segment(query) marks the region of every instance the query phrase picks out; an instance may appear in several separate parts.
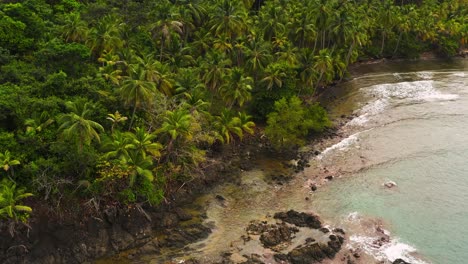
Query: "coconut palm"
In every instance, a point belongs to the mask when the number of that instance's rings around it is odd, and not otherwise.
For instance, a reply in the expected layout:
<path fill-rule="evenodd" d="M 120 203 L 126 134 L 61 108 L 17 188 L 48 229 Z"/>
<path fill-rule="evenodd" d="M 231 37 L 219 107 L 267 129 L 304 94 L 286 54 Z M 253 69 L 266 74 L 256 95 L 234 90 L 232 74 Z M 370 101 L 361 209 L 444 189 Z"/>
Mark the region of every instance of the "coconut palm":
<path fill-rule="evenodd" d="M 255 81 L 257 80 L 258 72 L 264 70 L 264 69 L 272 59 L 270 47 L 267 42 L 263 42 L 254 37 L 247 42 L 245 54 L 245 66 L 250 73 L 252 74 Z"/>
<path fill-rule="evenodd" d="M 211 30 L 215 36 L 226 36 L 230 39 L 233 39 L 246 29 L 246 23 L 247 15 L 246 11 L 244 7 L 240 2 L 236 1 L 224 0 L 220 0 L 220 3 L 216 5 L 215 10 L 210 22 L 211 26 Z"/>
<path fill-rule="evenodd" d="M 80 152 L 82 151 L 83 145 L 90 145 L 91 141 L 94 140 L 100 142 L 99 132 L 103 132 L 104 128 L 98 123 L 87 118 L 92 114 L 92 104 L 88 102 L 80 102 L 76 103 L 71 101 L 67 101 L 65 105 L 70 112 L 66 114 L 61 115 L 59 119 L 59 123 L 61 123 L 59 130 L 64 139 L 72 140 L 78 144 Z"/>
<path fill-rule="evenodd" d="M 87 23 L 81 19 L 81 17 L 80 13 L 74 12 L 65 16 L 64 24 L 62 28 L 62 35 L 66 42 L 81 42 L 85 41 L 89 30 L 87 26 Z"/>
<path fill-rule="evenodd" d="M 242 126 L 241 126 L 239 118 L 233 115 L 231 111 L 227 109 L 223 110 L 219 116 L 215 116 L 214 126 L 220 135 L 219 139 L 223 142 L 229 144 L 233 139 L 235 135 L 242 139 L 243 133 Z"/>
<path fill-rule="evenodd" d="M 187 110 L 183 109 L 178 109 L 174 111 L 167 111 L 165 115 L 164 120 L 161 127 L 157 132 L 167 136 L 168 137 L 167 150 L 168 154 L 172 152 L 173 146 L 176 141 L 186 139 L 190 140 L 192 137 L 192 133 L 191 129 L 192 125 L 192 116 Z"/>
<path fill-rule="evenodd" d="M 229 74 L 225 75 L 225 82 L 220 88 L 219 92 L 228 107 L 230 108 L 234 105 L 243 106 L 244 103 L 251 100 L 251 95 L 253 80 L 251 77 L 243 77 L 244 73 L 242 69 L 238 67 L 233 67 L 229 72 Z"/>
<path fill-rule="evenodd" d="M 153 165 L 153 159 L 149 156 L 142 156 L 140 152 L 135 150 L 130 150 L 132 151 L 128 151 L 128 155 L 122 155 L 120 159 L 120 164 L 125 167 L 131 170 L 129 181 L 129 185 L 132 186 L 134 185 L 138 176 L 144 177 L 148 179 L 151 183 L 154 179 L 153 173 L 151 169 Z"/>
<path fill-rule="evenodd" d="M 96 26 L 90 29 L 86 43 L 90 48 L 95 56 L 98 57 L 105 51 L 107 52 L 111 52 L 115 51 L 123 46 L 123 42 L 121 36 L 123 29 L 125 24 L 121 22 L 119 18 L 113 15 L 107 15 L 98 21 Z"/>
<path fill-rule="evenodd" d="M 120 114 L 119 111 L 117 111 L 113 114 L 108 114 L 106 118 L 106 119 L 111 121 L 112 123 L 111 129 L 111 133 L 115 132 L 114 131 L 114 128 L 117 124 L 125 122 L 125 121 L 129 119 L 127 117 Z"/>
<path fill-rule="evenodd" d="M 316 90 L 322 81 L 324 77 L 327 82 L 332 80 L 333 76 L 333 61 L 330 53 L 328 49 L 323 49 L 321 50 L 320 50 L 318 55 L 314 57 L 315 61 L 314 66 L 314 68 L 318 71 L 319 75 L 316 85 Z"/>
<path fill-rule="evenodd" d="M 138 152 L 145 160 L 148 153 L 152 158 L 157 158 L 161 156 L 160 150 L 164 147 L 159 143 L 155 141 L 156 135 L 148 132 L 142 128 L 138 127 L 135 129 L 135 133 L 128 133 L 130 142 L 126 147 L 128 149 L 134 150 Z"/>
<path fill-rule="evenodd" d="M 157 92 L 155 83 L 147 80 L 147 72 L 141 67 L 133 65 L 130 69 L 131 76 L 125 77 L 120 88 L 119 93 L 125 105 L 129 107 L 133 107 L 132 117 L 130 123 L 130 128 L 132 127 L 137 109 L 141 109 L 145 107 L 149 107 L 151 103 L 155 97 Z"/>
<path fill-rule="evenodd" d="M 211 91 L 215 91 L 219 88 L 222 83 L 223 76 L 227 73 L 227 66 L 231 65 L 231 61 L 222 53 L 214 51 L 207 54 L 206 63 L 202 66 L 205 68 L 205 72 L 202 78 L 207 88 L 211 90 Z"/>
<path fill-rule="evenodd" d="M 179 37 L 183 35 L 184 25 L 179 19 L 180 15 L 175 7 L 169 3 L 165 3 L 152 14 L 158 19 L 155 20 L 156 22 L 150 25 L 150 31 L 152 35 L 155 40 L 159 39 L 160 45 L 160 60 L 164 59 L 163 58 L 163 53 L 165 45 L 170 43 L 174 34 Z"/>

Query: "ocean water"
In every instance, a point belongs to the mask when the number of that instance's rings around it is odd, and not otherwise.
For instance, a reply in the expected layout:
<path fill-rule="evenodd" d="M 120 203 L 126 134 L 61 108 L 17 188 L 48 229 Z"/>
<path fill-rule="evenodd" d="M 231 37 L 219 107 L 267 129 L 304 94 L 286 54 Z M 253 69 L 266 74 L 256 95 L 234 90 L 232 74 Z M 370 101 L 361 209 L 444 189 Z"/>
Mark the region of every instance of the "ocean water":
<path fill-rule="evenodd" d="M 334 181 L 314 194 L 314 206 L 324 217 L 348 226 L 354 233 L 351 239 L 351 247 L 358 247 L 379 259 L 391 261 L 399 257 L 414 263 L 430 263 L 453 264 L 468 263 L 468 67 L 466 59 L 445 63 L 439 62 L 395 63 L 373 67 L 371 72 L 354 79 L 345 86 L 339 98 L 333 103 L 354 108 L 355 117 L 346 124 L 349 136 L 326 150 L 316 159 L 318 165 L 339 172 L 343 177 Z M 381 248 L 375 248 L 372 243 L 375 239 L 364 224 L 371 219 L 378 223 L 390 234 L 392 242 Z M 398 185 L 390 189 L 382 185 L 390 180 Z M 371 69 L 360 69 L 365 72 Z"/>

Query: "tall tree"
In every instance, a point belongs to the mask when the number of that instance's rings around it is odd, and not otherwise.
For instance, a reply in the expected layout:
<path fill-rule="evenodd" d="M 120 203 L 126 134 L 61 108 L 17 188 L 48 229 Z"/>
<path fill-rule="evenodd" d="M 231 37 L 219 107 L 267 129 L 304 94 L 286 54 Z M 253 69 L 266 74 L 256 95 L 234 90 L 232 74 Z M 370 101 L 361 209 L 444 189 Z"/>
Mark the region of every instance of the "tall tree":
<path fill-rule="evenodd" d="M 104 129 L 99 123 L 92 120 L 88 119 L 92 113 L 92 104 L 88 102 L 76 102 L 69 101 L 65 104 L 70 113 L 61 115 L 59 118 L 59 123 L 61 123 L 59 130 L 64 138 L 67 139 L 72 140 L 78 144 L 80 152 L 82 151 L 84 145 L 90 145 L 91 141 L 94 140 L 100 142 L 100 138 L 99 133 L 104 131 Z"/>

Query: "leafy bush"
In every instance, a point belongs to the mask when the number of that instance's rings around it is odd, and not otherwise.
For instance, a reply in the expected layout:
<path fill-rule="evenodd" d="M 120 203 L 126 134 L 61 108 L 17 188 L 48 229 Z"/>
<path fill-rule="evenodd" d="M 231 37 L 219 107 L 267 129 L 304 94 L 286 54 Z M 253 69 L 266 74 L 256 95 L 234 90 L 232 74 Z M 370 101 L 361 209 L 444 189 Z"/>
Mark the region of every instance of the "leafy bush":
<path fill-rule="evenodd" d="M 288 99 L 284 98 L 275 102 L 275 111 L 269 114 L 268 115 L 267 126 L 265 130 L 266 135 L 277 150 L 282 148 L 289 149 L 304 145 L 306 136 L 312 131 L 321 131 L 330 124 L 326 111 L 316 103 L 310 107 L 304 106 L 301 100 L 296 95 Z"/>

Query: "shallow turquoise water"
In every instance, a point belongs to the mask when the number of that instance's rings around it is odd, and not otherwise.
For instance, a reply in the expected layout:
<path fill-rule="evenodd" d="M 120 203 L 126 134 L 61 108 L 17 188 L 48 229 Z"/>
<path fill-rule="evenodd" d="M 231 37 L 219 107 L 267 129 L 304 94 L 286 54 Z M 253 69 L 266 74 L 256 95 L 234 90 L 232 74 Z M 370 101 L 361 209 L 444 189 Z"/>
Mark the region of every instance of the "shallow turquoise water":
<path fill-rule="evenodd" d="M 350 122 L 348 127 L 351 132 L 365 131 L 356 135 L 357 139 L 345 142 L 344 147 L 332 149 L 319 162 L 325 165 L 348 171 L 351 177 L 344 177 L 335 181 L 319 191 L 315 196 L 315 205 L 322 214 L 336 221 L 343 221 L 349 214 L 354 212 L 367 218 L 377 218 L 383 220 L 385 228 L 391 231 L 392 236 L 399 238 L 399 242 L 412 246 L 422 255 L 426 262 L 449 264 L 468 263 L 468 90 L 467 73 L 468 65 L 466 61 L 458 61 L 450 64 L 433 62 L 425 64 L 418 63 L 406 65 L 389 65 L 349 84 L 346 100 L 350 102 L 363 102 L 357 113 L 358 117 Z M 389 189 L 382 186 L 387 181 L 397 182 L 397 187 Z"/>

